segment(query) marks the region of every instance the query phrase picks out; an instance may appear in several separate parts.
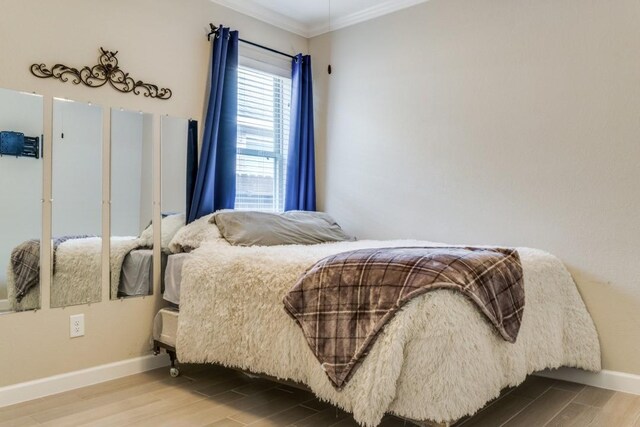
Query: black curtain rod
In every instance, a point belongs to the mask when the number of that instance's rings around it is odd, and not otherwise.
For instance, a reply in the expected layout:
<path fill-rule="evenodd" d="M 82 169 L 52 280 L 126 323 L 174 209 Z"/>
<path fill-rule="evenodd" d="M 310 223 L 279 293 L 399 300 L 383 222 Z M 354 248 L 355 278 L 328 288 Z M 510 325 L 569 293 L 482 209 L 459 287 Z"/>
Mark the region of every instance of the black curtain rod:
<path fill-rule="evenodd" d="M 259 48 L 293 59 L 295 59 L 295 56 L 261 45 L 253 42 L 242 39 L 239 39 L 239 41 Z M 220 27 L 217 27 L 211 23 L 210 24 L 211 31 L 207 35 L 208 40 L 210 40 L 212 35 L 217 34 Z"/>

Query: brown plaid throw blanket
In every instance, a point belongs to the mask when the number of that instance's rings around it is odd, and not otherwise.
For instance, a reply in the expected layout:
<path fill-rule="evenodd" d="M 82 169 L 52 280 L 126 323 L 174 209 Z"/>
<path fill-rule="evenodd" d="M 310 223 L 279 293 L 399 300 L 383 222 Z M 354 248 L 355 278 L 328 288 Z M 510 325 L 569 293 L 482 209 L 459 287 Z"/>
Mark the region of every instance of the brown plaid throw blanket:
<path fill-rule="evenodd" d="M 458 247 L 403 247 L 366 249 L 336 254 L 321 260 L 305 273 L 284 298 L 285 308 L 301 327 L 308 343 L 336 388 L 341 389 L 351 377 L 376 340 L 384 326 L 403 305 L 415 297 L 435 289 L 452 289 L 460 292 L 476 304 L 505 340 L 515 342 L 520 326 L 525 302 L 522 270 L 519 255 L 515 249 Z"/>
<path fill-rule="evenodd" d="M 11 256 L 11 266 L 15 277 L 16 299 L 19 303 L 29 290 L 39 283 L 40 263 L 40 244 L 39 240 L 29 240 L 22 243 L 13 249 Z"/>

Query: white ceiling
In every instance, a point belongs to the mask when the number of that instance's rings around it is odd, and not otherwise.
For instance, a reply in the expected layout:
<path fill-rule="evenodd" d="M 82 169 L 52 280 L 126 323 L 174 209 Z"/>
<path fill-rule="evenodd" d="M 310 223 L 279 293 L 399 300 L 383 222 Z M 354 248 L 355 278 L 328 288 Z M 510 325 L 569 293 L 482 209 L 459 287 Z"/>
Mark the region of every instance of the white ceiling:
<path fill-rule="evenodd" d="M 428 0 L 210 0 L 216 3 L 305 37 L 311 37 L 371 19 L 408 7 L 421 3 Z"/>

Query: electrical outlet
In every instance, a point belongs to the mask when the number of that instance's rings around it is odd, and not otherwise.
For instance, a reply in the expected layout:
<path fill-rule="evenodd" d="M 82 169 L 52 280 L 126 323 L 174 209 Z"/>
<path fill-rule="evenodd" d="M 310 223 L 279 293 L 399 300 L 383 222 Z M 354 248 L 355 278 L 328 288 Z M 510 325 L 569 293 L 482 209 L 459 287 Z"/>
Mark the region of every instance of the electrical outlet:
<path fill-rule="evenodd" d="M 84 314 L 78 314 L 70 316 L 70 336 L 71 338 L 84 336 L 85 332 L 84 318 Z"/>

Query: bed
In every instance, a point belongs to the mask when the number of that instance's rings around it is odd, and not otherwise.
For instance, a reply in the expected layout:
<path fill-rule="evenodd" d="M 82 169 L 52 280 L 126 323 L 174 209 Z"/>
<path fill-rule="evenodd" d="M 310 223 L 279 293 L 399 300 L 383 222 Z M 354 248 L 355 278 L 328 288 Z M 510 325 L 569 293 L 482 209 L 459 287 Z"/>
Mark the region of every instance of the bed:
<path fill-rule="evenodd" d="M 182 281 L 182 271 L 184 263 L 188 260 L 190 255 L 187 253 L 179 253 L 177 254 L 172 254 L 168 256 L 163 276 L 163 299 L 175 307 L 179 306 L 180 302 L 180 289 Z"/>
<path fill-rule="evenodd" d="M 389 322 L 354 376 L 342 390 L 335 390 L 308 346 L 300 329 L 283 308 L 283 298 L 301 274 L 319 260 L 329 255 L 364 248 L 421 246 L 440 246 L 436 243 L 420 241 L 360 241 L 305 245 L 261 246 L 239 247 L 208 240 L 183 258 L 180 288 L 179 309 L 162 310 L 157 316 L 153 334 L 157 344 L 177 353 L 177 358 L 183 363 L 215 363 L 306 385 L 320 398 L 352 413 L 358 422 L 366 426 L 377 426 L 384 414 L 389 413 L 408 419 L 427 422 L 448 423 L 474 413 L 500 394 L 503 388 L 520 384 L 530 374 L 544 369 L 568 366 L 597 372 L 601 367 L 599 341 L 593 322 L 568 271 L 556 257 L 540 250 L 518 248 L 524 274 L 524 284 L 527 300 L 518 339 L 512 344 L 501 339 L 472 304 L 460 294 L 445 290 L 432 291 L 411 301 Z"/>
<path fill-rule="evenodd" d="M 102 239 L 98 237 L 86 237 L 66 240 L 55 249 L 55 270 L 52 276 L 50 297 L 52 307 L 61 307 L 73 305 L 100 302 L 102 298 Z M 110 294 L 114 298 L 127 294 L 140 295 L 150 291 L 150 275 L 146 273 L 152 262 L 152 250 L 142 249 L 146 244 L 137 237 L 112 237 L 110 261 L 111 271 L 111 283 Z M 40 283 L 31 288 L 19 302 L 16 296 L 16 278 L 10 265 L 7 271 L 8 295 L 11 310 L 16 311 L 40 309 Z"/>
<path fill-rule="evenodd" d="M 125 256 L 120 275 L 120 279 L 117 283 L 112 282 L 111 295 L 112 299 L 139 296 L 153 295 L 153 249 L 147 248 L 133 250 Z M 164 292 L 164 282 L 163 280 L 169 254 L 161 250 L 161 292 Z"/>
<path fill-rule="evenodd" d="M 54 265 L 51 286 L 51 307 L 62 307 L 74 305 L 100 302 L 102 298 L 102 241 L 101 237 L 83 236 L 68 236 L 53 239 Z M 111 299 L 139 296 L 151 295 L 153 290 L 153 227 L 150 223 L 139 236 L 112 236 L 110 240 L 110 281 L 109 294 Z M 40 309 L 40 284 L 33 285 L 19 302 L 17 296 L 18 283 L 11 265 L 8 265 L 7 277 L 8 299 L 12 311 Z M 162 246 L 161 269 L 163 276 L 167 257 L 170 252 L 169 245 L 174 236 L 185 224 L 185 213 L 163 214 L 161 225 L 161 242 Z M 22 245 L 34 243 L 38 246 L 28 248 L 36 254 L 31 260 L 39 257 L 39 242 L 30 240 Z M 39 270 L 39 262 L 34 265 L 28 265 L 27 269 L 32 271 Z"/>
<path fill-rule="evenodd" d="M 112 289 L 111 295 L 119 298 L 133 296 L 139 296 L 150 295 L 152 291 L 153 263 L 153 249 L 136 249 L 127 254 L 123 261 L 120 277 L 116 289 Z"/>

